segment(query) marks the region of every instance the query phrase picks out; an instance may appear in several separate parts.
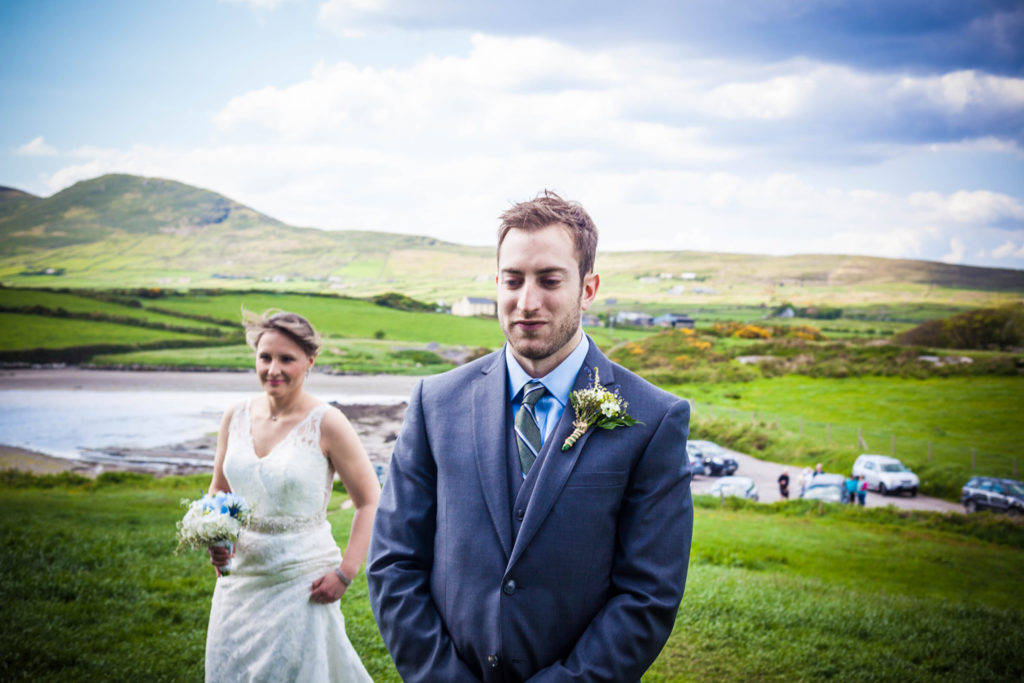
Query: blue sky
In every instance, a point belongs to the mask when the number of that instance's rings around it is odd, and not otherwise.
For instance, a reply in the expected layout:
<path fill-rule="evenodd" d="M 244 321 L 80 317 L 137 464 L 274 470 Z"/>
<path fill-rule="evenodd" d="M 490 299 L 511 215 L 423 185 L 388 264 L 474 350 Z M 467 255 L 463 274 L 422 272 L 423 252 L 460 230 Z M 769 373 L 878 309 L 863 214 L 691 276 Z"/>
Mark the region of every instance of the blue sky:
<path fill-rule="evenodd" d="M 114 171 L 169 178 L 211 189 L 294 225 L 414 233 L 466 244 L 492 245 L 499 212 L 546 187 L 584 203 L 599 225 L 602 249 L 667 249 L 767 253 L 855 253 L 1024 269 L 1024 6 L 1015 1 L 928 0 L 590 1 L 352 0 L 0 1 L 0 184 L 46 196 L 86 178 Z"/>

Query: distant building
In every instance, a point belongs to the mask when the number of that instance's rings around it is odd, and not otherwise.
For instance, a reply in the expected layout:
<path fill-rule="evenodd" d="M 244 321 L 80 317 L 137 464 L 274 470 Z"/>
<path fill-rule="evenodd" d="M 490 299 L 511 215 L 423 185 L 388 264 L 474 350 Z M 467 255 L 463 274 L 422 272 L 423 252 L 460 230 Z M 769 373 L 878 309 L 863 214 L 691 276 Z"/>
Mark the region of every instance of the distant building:
<path fill-rule="evenodd" d="M 695 323 L 694 319 L 687 315 L 669 313 L 657 317 L 653 319 L 653 323 L 658 326 L 664 327 L 679 328 L 694 329 Z"/>
<path fill-rule="evenodd" d="M 596 315 L 588 314 L 583 314 L 581 317 L 581 322 L 582 326 L 587 327 L 598 327 L 602 326 L 602 322 Z"/>
<path fill-rule="evenodd" d="M 788 306 L 784 309 L 778 313 L 777 317 L 782 318 L 795 318 L 795 312 L 793 308 Z"/>
<path fill-rule="evenodd" d="M 680 279 L 687 280 L 696 280 L 697 276 L 695 272 L 684 272 L 680 274 Z"/>
<path fill-rule="evenodd" d="M 464 317 L 482 316 L 491 317 L 496 317 L 496 303 L 493 299 L 474 297 L 464 297 L 452 304 L 451 311 L 452 315 Z"/>
<path fill-rule="evenodd" d="M 667 294 L 672 295 L 680 295 L 685 293 L 685 285 L 674 285 L 667 290 Z"/>
<path fill-rule="evenodd" d="M 654 318 L 648 314 L 637 312 L 623 311 L 616 314 L 614 317 L 615 324 L 620 325 L 628 325 L 648 327 L 654 324 Z"/>

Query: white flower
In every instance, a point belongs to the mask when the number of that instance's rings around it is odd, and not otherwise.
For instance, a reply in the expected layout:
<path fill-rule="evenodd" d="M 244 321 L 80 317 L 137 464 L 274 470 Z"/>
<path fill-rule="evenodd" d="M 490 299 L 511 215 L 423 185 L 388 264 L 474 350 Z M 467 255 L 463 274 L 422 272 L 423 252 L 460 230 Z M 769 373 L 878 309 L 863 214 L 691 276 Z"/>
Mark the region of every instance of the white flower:
<path fill-rule="evenodd" d="M 610 400 L 605 400 L 601 405 L 601 410 L 604 415 L 608 417 L 614 417 L 618 411 L 618 405 L 616 401 Z"/>

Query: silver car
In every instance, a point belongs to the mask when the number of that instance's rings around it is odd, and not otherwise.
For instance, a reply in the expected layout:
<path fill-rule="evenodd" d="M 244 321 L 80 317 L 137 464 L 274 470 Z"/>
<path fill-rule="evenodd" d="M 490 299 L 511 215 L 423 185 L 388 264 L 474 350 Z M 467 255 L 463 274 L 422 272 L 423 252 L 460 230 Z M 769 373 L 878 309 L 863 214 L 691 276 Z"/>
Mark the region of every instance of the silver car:
<path fill-rule="evenodd" d="M 801 495 L 801 498 L 827 502 L 842 503 L 844 500 L 845 488 L 844 489 L 845 479 L 842 475 L 824 473 L 813 476 L 808 486 Z"/>
<path fill-rule="evenodd" d="M 732 496 L 744 498 L 755 501 L 759 501 L 759 494 L 755 483 L 751 478 L 742 476 L 726 476 L 717 480 L 713 487 L 709 491 L 710 495 L 721 497 L 728 496 Z"/>

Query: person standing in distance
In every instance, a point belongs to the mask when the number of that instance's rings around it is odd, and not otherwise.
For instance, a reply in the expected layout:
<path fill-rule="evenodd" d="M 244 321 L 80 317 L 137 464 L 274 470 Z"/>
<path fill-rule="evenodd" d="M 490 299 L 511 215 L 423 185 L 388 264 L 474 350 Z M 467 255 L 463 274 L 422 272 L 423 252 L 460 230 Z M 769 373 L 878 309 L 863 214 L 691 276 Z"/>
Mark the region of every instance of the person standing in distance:
<path fill-rule="evenodd" d="M 507 343 L 500 350 L 454 370 L 421 380 L 412 394 L 375 521 L 367 572 L 372 608 L 385 642 L 404 681 L 637 681 L 661 651 L 672 629 L 685 586 L 693 523 L 689 465 L 685 454 L 690 405 L 608 360 L 582 331 L 581 315 L 595 301 L 600 277 L 593 271 L 597 231 L 583 207 L 547 191 L 504 212 L 498 236 L 497 312 Z M 611 429 L 590 428 L 575 440 L 570 393 L 594 387 L 596 381 L 620 396 L 635 424 Z"/>

